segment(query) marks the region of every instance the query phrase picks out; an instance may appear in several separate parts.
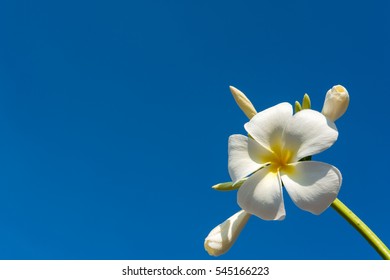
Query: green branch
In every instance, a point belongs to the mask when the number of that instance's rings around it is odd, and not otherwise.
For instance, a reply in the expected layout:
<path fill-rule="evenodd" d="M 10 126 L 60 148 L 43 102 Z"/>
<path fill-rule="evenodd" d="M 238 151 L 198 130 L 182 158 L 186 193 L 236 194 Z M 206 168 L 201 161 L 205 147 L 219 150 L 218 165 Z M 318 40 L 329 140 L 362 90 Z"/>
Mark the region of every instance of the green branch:
<path fill-rule="evenodd" d="M 336 199 L 331 206 L 345 219 L 361 234 L 378 253 L 382 258 L 386 260 L 390 260 L 390 250 L 386 246 L 368 226 L 345 205 L 338 199 Z"/>

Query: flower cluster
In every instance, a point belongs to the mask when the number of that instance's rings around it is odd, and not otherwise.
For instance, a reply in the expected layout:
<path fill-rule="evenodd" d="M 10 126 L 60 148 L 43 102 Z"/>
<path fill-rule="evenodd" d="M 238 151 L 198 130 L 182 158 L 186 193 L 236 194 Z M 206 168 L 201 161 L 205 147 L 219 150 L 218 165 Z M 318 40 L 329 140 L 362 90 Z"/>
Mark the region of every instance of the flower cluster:
<path fill-rule="evenodd" d="M 214 189 L 225 188 L 238 188 L 237 203 L 243 209 L 212 230 L 205 240 L 205 248 L 210 255 L 217 256 L 227 252 L 235 241 L 251 215 L 267 220 L 283 220 L 286 215 L 283 198 L 283 187 L 287 191 L 293 202 L 301 209 L 318 215 L 325 211 L 336 198 L 340 190 L 342 179 L 340 171 L 335 167 L 326 163 L 308 160 L 307 159 L 329 148 L 337 140 L 338 132 L 334 121 L 344 114 L 349 102 L 349 95 L 344 87 L 336 84 L 326 95 L 322 113 L 310 109 L 310 99 L 306 94 L 301 105 L 298 101 L 295 107 L 296 111 L 294 115 L 292 106 L 288 103 L 281 103 L 258 113 L 247 97 L 240 91 L 233 87 L 229 87 L 237 103 L 250 120 L 244 126 L 249 136 L 235 134 L 229 137 L 228 148 L 228 169 L 232 182 L 216 185 Z"/>

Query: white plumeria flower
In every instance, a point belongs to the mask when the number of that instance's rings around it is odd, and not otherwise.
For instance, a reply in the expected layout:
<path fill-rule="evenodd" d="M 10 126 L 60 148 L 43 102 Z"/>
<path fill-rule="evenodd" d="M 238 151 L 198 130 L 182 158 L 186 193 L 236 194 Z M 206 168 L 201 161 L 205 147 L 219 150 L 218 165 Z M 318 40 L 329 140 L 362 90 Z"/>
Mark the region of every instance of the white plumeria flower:
<path fill-rule="evenodd" d="M 204 244 L 205 249 L 210 255 L 215 256 L 219 256 L 227 252 L 235 242 L 251 215 L 243 210 L 241 210 L 219 225 L 212 230 L 206 238 Z"/>
<path fill-rule="evenodd" d="M 285 211 L 282 191 L 282 187 L 285 187 L 291 198 L 298 207 L 314 214 L 320 214 L 332 203 L 337 196 L 341 186 L 342 178 L 341 174 L 337 168 L 325 163 L 313 161 L 298 161 L 302 158 L 320 153 L 330 147 L 337 139 L 338 133 L 334 123 L 327 121 L 326 117 L 319 112 L 309 109 L 303 110 L 293 115 L 292 106 L 288 103 L 282 103 L 258 113 L 244 126 L 250 137 L 239 135 L 232 135 L 229 139 L 229 160 L 228 164 L 230 176 L 235 183 L 248 176 L 248 178 L 238 191 L 238 203 L 242 209 L 265 220 L 281 220 L 285 218 Z"/>

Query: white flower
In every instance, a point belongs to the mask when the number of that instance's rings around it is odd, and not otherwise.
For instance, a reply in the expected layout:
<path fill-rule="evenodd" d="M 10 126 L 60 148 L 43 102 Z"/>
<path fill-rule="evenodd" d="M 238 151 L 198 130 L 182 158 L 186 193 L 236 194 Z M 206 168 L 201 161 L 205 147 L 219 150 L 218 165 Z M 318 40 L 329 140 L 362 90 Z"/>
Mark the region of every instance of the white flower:
<path fill-rule="evenodd" d="M 213 256 L 217 256 L 221 255 L 225 253 L 229 250 L 236 240 L 242 230 L 246 224 L 251 215 L 243 210 L 241 210 L 232 216 L 224 222 L 213 229 L 206 238 L 204 244 L 205 249 L 209 254 Z"/>
<path fill-rule="evenodd" d="M 234 183 L 250 175 L 238 192 L 238 203 L 242 209 L 265 220 L 282 220 L 285 216 L 282 188 L 284 186 L 295 204 L 300 208 L 315 214 L 320 214 L 334 201 L 340 189 L 342 178 L 338 169 L 326 163 L 311 161 L 298 161 L 302 158 L 320 153 L 331 146 L 337 139 L 338 133 L 333 122 L 329 122 L 321 113 L 310 109 L 303 110 L 293 115 L 292 106 L 288 103 L 282 103 L 258 113 L 244 126 L 250 137 L 239 135 L 230 135 L 228 148 L 229 156 L 229 173 Z"/>
<path fill-rule="evenodd" d="M 322 111 L 322 114 L 326 116 L 330 120 L 334 121 L 341 117 L 346 111 L 348 107 L 349 103 L 349 96 L 348 92 L 344 87 L 340 85 L 336 85 L 331 88 L 326 94 L 326 95 Z"/>

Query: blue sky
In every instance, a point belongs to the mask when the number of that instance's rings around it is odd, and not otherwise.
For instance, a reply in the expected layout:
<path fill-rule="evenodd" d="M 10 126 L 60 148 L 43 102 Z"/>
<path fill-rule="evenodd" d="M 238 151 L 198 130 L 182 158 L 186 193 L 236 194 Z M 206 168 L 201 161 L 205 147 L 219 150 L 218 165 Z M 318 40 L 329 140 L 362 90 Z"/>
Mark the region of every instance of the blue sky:
<path fill-rule="evenodd" d="M 220 193 L 209 188 L 214 184 L 230 180 L 227 168 L 227 140 L 230 134 L 245 133 L 243 126 L 247 119 L 235 104 L 227 86 L 233 85 L 245 92 L 259 111 L 285 101 L 292 103 L 308 93 L 312 99 L 313 109 L 321 110 L 326 90 L 337 84 L 345 85 L 352 99 L 348 111 L 337 123 L 340 135 L 336 144 L 315 159 L 336 165 L 344 176 L 339 198 L 370 226 L 386 244 L 390 245 L 388 167 L 389 151 L 388 147 L 389 55 L 389 5 L 387 1 L 354 2 L 348 1 L 162 1 L 2 1 L 0 5 L 0 197 L 0 259 L 213 259 L 203 250 L 203 241 L 211 229 L 239 210 L 235 192 Z M 285 194 L 287 216 L 283 222 L 271 222 L 252 217 L 233 248 L 219 259 L 380 259 L 376 253 L 360 235 L 331 208 L 318 216 L 299 210 Z"/>

